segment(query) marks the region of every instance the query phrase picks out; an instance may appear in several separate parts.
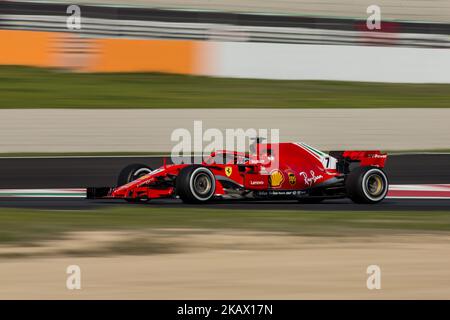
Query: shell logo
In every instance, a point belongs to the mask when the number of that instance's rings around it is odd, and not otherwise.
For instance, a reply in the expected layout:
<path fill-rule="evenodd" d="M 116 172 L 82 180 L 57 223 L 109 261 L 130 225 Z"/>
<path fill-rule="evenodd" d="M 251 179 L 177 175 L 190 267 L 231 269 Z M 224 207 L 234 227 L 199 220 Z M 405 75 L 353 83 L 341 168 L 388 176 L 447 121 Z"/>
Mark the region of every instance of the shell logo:
<path fill-rule="evenodd" d="M 284 181 L 284 176 L 282 172 L 280 170 L 276 169 L 270 173 L 270 185 L 273 187 L 280 187 Z"/>

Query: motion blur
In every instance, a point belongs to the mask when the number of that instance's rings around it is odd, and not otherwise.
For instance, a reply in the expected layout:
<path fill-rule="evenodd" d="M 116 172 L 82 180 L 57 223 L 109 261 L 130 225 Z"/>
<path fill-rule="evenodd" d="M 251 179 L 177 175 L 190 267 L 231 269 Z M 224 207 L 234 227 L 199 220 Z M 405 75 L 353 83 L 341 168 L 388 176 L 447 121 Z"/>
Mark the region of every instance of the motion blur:
<path fill-rule="evenodd" d="M 447 299 L 450 295 L 449 247 L 450 233 L 450 2 L 445 0 L 316 1 L 224 0 L 131 0 L 37 1 L 0 1 L 0 260 L 0 299 L 373 299 Z M 258 176 L 259 155 L 252 148 L 266 147 L 265 159 L 272 162 L 279 155 L 261 141 L 270 136 L 274 146 L 281 141 L 283 165 Z M 226 154 L 238 162 L 214 162 L 215 156 Z M 281 201 L 265 198 L 266 194 L 280 194 L 290 188 Z M 201 154 L 200 160 L 186 164 L 186 160 Z"/>

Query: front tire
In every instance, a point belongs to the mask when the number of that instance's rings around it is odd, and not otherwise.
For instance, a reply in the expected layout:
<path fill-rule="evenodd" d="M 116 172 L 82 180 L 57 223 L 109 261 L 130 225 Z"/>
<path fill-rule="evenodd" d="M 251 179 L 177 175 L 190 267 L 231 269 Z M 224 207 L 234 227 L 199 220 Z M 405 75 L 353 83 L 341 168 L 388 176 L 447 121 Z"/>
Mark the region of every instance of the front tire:
<path fill-rule="evenodd" d="M 388 190 L 388 185 L 389 185 L 387 177 L 383 170 L 377 167 L 367 166 L 369 167 L 359 167 L 351 171 L 349 175 L 347 176 L 345 184 L 348 197 L 355 203 L 362 203 L 371 204 L 380 202 L 386 197 Z"/>
<path fill-rule="evenodd" d="M 149 167 L 145 165 L 141 164 L 132 164 L 122 169 L 118 177 L 117 184 L 117 186 L 122 186 L 131 182 L 139 178 L 152 172 L 153 170 Z M 128 202 L 138 203 L 139 202 L 146 202 L 150 199 L 139 198 L 137 199 L 131 198 L 126 198 L 125 200 Z"/>
<path fill-rule="evenodd" d="M 205 203 L 212 199 L 215 193 L 216 183 L 214 174 L 207 168 L 202 166 L 189 166 L 182 169 L 179 174 L 176 181 L 176 187 L 177 193 L 183 202 L 188 203 Z"/>

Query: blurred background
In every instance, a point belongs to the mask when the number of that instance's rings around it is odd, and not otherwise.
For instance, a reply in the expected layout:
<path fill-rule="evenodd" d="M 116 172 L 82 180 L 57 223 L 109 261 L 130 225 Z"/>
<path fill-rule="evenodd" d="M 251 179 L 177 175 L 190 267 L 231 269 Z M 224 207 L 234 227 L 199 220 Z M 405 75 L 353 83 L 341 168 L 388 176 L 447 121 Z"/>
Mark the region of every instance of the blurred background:
<path fill-rule="evenodd" d="M 281 131 L 281 140 L 303 140 L 322 149 L 351 148 L 380 148 L 388 150 L 447 149 L 449 132 L 447 123 L 450 93 L 450 5 L 448 1 L 378 1 L 379 12 L 375 12 L 370 1 L 250 1 L 80 1 L 75 11 L 71 1 L 0 1 L 0 62 L 2 73 L 0 92 L 0 134 L 7 137 L 12 131 L 21 133 L 0 141 L 0 152 L 157 152 L 170 150 L 170 133 L 178 127 L 190 128 L 194 120 L 203 120 L 206 126 L 220 128 L 271 128 L 275 123 Z M 378 29 L 369 30 L 374 17 L 380 18 Z M 217 109 L 237 109 L 232 112 L 223 110 L 217 118 Z M 142 126 L 151 126 L 151 131 L 142 132 Z M 49 108 L 68 108 L 76 110 L 46 110 Z M 141 111 L 124 111 L 136 108 L 146 109 Z M 319 126 L 322 134 L 315 134 Z"/>
<path fill-rule="evenodd" d="M 317 1 L 313 2 L 293 1 L 133 1 L 128 3 L 121 1 L 86 1 L 79 3 L 80 28 L 69 29 L 70 19 L 74 12 L 67 10 L 72 2 L 25 2 L 3 1 L 1 7 L 2 64 L 9 64 L 67 68 L 79 71 L 106 72 L 142 71 L 244 78 L 377 81 L 382 82 L 448 83 L 449 18 L 450 4 L 446 1 L 384 1 L 378 2 L 380 23 L 378 29 L 369 30 L 366 22 L 373 12 L 367 10 L 372 4 L 368 1 Z"/>
<path fill-rule="evenodd" d="M 450 1 L 446 0 L 318 0 L 314 1 L 226 0 L 97 0 L 75 2 L 62 1 L 0 1 L 0 260 L 0 298 L 206 299 L 337 299 L 421 298 L 447 299 L 450 295 L 449 245 L 450 147 Z M 280 129 L 280 141 L 303 141 L 322 150 L 369 149 L 390 151 L 386 169 L 394 192 L 379 206 L 356 205 L 345 199 L 310 205 L 297 202 L 214 204 L 203 207 L 185 206 L 176 200 L 138 205 L 85 200 L 86 186 L 115 185 L 119 170 L 131 163 L 145 163 L 157 168 L 174 145 L 170 138 L 174 129 L 185 128 L 192 132 L 194 120 L 203 121 L 203 128 Z M 69 291 L 65 286 L 67 266 L 76 264 L 82 269 L 82 290 Z M 366 289 L 367 265 L 381 266 L 383 291 Z M 374 25 L 373 17 L 380 17 L 379 28 L 368 28 Z"/>
<path fill-rule="evenodd" d="M 154 8 L 180 8 L 194 10 L 213 10 L 231 12 L 252 12 L 286 14 L 298 14 L 324 16 L 339 17 L 362 18 L 366 17 L 364 13 L 367 7 L 374 4 L 383 7 L 384 14 L 386 19 L 413 20 L 427 22 L 448 22 L 449 15 L 448 11 L 449 5 L 447 1 L 441 0 L 432 0 L 428 1 L 418 0 L 406 2 L 399 0 L 381 0 L 376 2 L 365 0 L 358 1 L 346 0 L 324 0 L 310 1 L 288 0 L 271 1 L 267 0 L 246 0 L 242 1 L 236 0 L 169 0 L 165 1 L 149 0 L 135 0 L 131 1 L 123 0 L 89 0 L 76 2 L 80 4 L 125 5 L 156 7 Z M 73 2 L 65 0 L 50 2 L 77 4 Z"/>

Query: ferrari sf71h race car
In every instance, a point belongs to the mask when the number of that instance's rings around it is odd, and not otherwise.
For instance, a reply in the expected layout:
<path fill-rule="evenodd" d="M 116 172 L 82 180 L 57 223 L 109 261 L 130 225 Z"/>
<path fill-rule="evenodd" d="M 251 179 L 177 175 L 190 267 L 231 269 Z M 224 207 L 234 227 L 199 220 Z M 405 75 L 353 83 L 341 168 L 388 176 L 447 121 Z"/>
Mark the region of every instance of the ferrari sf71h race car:
<path fill-rule="evenodd" d="M 377 203 L 384 199 L 388 190 L 388 179 L 383 169 L 387 156 L 379 151 L 335 151 L 327 154 L 303 143 L 261 143 L 259 141 L 251 146 L 251 152 L 220 151 L 214 152 L 199 164 L 166 164 L 155 170 L 143 164 L 133 164 L 126 167 L 119 174 L 117 188 L 87 188 L 87 199 L 109 198 L 125 200 L 129 202 L 141 202 L 162 198 L 179 198 L 186 203 L 205 203 L 214 199 L 253 199 L 258 200 L 281 199 L 295 199 L 305 203 L 317 203 L 325 199 L 347 197 L 357 203 Z"/>

